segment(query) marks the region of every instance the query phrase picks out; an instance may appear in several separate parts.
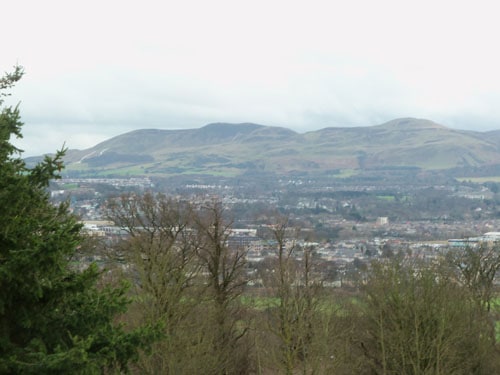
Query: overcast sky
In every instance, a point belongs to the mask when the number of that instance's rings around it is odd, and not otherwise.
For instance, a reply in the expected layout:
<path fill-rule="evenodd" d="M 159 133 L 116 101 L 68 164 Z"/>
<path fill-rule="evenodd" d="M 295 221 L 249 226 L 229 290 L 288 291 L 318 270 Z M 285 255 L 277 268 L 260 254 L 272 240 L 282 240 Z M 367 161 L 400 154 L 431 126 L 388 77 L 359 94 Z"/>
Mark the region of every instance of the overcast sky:
<path fill-rule="evenodd" d="M 25 67 L 26 75 L 13 91 L 12 102 L 20 102 L 24 123 L 24 139 L 17 143 L 28 156 L 54 151 L 65 143 L 70 148 L 85 148 L 116 135 L 138 128 L 197 128 L 212 122 L 249 122 L 288 127 L 301 132 L 327 127 L 376 125 L 400 117 L 428 118 L 451 128 L 480 130 L 500 129 L 500 51 L 498 47 L 500 6 L 495 1 L 361 0 L 326 1 L 236 0 L 117 1 L 113 0 L 60 1 L 16 0 L 1 4 L 0 70 L 5 73 L 17 62 Z"/>

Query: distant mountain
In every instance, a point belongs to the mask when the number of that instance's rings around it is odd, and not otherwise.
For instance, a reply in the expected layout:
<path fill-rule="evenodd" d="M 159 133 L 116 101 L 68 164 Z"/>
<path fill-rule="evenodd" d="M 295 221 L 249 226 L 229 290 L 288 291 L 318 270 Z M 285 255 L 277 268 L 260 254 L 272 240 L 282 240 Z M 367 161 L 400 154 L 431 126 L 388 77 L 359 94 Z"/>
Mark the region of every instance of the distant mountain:
<path fill-rule="evenodd" d="M 110 139 L 86 150 L 70 150 L 66 155 L 67 172 L 102 175 L 155 175 L 200 174 L 234 176 L 254 171 L 282 174 L 305 171 L 321 171 L 341 169 L 367 169 L 385 167 L 415 167 L 423 169 L 445 169 L 461 167 L 473 167 L 500 164 L 500 131 L 490 132 L 476 132 L 451 129 L 428 120 L 405 118 L 391 121 L 381 125 L 365 127 L 332 127 L 300 134 L 289 129 L 248 123 L 238 124 L 216 123 L 197 129 L 171 130 L 147 129 L 133 131 Z"/>

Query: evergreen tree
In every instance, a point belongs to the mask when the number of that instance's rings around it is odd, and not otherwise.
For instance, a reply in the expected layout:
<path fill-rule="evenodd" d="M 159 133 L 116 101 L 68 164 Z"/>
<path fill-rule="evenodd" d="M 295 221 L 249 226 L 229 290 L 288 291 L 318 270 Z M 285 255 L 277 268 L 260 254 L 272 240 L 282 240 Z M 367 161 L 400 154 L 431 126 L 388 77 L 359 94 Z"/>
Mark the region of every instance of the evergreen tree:
<path fill-rule="evenodd" d="M 22 152 L 11 143 L 11 137 L 22 137 L 19 107 L 6 106 L 3 99 L 8 95 L 5 91 L 13 86 L 23 75 L 22 67 L 15 67 L 14 71 L 0 78 L 0 373 L 44 374 L 73 373 L 91 374 L 126 369 L 128 363 L 136 358 L 138 350 L 146 345 L 154 336 L 154 330 L 144 328 L 129 332 L 115 322 L 117 315 L 125 311 L 127 306 L 126 287 L 98 287 L 100 273 L 95 264 L 79 272 L 72 264 L 75 252 L 82 242 L 81 226 L 75 217 L 68 212 L 68 204 L 52 205 L 49 199 L 47 188 L 50 181 L 59 177 L 64 150 L 59 151 L 52 157 L 47 156 L 44 160 L 33 168 L 28 168 L 20 156 Z"/>

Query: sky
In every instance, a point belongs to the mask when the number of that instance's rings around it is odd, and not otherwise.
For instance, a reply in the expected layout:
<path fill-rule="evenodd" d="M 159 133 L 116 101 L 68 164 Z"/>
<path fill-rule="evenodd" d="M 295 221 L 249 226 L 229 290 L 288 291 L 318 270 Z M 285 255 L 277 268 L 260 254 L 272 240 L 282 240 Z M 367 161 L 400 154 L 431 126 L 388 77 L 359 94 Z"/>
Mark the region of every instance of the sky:
<path fill-rule="evenodd" d="M 494 1 L 402 0 L 285 1 L 277 0 L 184 0 L 142 1 L 112 0 L 61 1 L 55 0 L 17 0 L 1 4 L 0 73 L 10 71 L 15 64 L 23 65 L 26 74 L 13 90 L 9 102 L 20 105 L 24 138 L 14 142 L 29 156 L 53 152 L 65 145 L 70 148 L 83 149 L 128 131 L 145 128 L 173 129 L 198 128 L 213 122 L 249 122 L 290 128 L 300 133 L 328 127 L 371 126 L 402 117 L 426 118 L 451 128 L 483 131 L 500 129 L 500 52 L 498 46 L 500 4 Z"/>

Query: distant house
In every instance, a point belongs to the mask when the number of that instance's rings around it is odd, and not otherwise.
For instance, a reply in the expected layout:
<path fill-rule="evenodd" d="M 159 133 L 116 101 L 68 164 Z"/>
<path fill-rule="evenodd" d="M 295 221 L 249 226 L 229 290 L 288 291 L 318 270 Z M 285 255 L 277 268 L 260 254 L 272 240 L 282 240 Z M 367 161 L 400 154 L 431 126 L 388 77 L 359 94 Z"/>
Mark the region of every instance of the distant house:
<path fill-rule="evenodd" d="M 383 226 L 381 225 L 386 225 L 390 222 L 389 221 L 388 217 L 378 217 L 376 221 L 376 225 Z"/>

